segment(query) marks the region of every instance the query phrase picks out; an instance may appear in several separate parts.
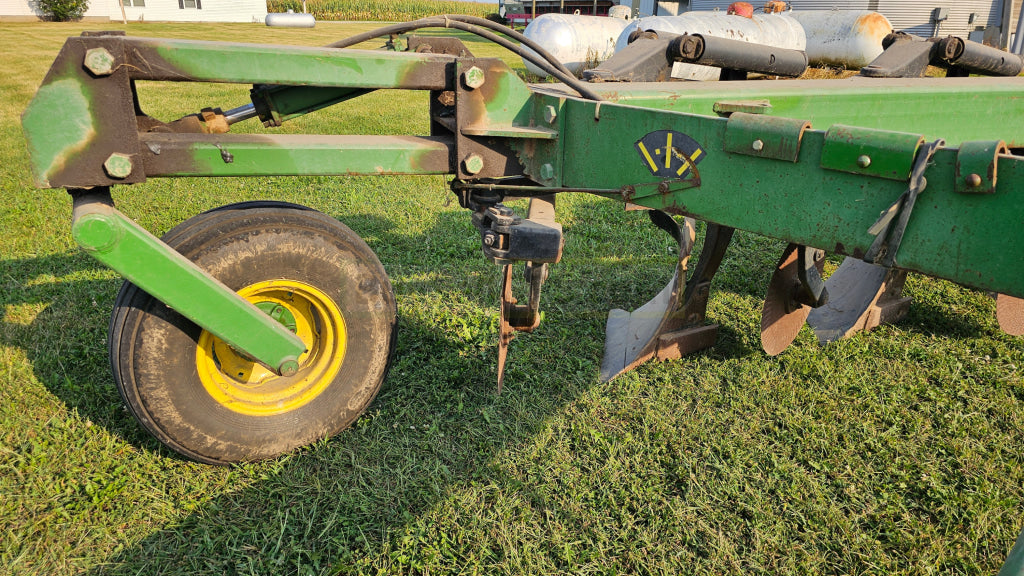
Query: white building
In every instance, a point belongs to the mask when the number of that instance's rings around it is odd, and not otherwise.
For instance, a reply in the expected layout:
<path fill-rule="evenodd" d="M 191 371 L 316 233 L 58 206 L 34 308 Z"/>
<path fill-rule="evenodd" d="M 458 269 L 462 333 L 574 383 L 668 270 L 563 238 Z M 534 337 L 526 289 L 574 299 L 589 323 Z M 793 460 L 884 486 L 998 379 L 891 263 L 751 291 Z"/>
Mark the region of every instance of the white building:
<path fill-rule="evenodd" d="M 206 22 L 263 22 L 267 14 L 266 0 L 90 0 L 88 9 L 84 16 L 84 20 L 99 21 L 119 21 L 123 18 L 130 22 L 147 21 Z M 0 21 L 37 21 L 44 17 L 35 0 L 0 0 Z"/>

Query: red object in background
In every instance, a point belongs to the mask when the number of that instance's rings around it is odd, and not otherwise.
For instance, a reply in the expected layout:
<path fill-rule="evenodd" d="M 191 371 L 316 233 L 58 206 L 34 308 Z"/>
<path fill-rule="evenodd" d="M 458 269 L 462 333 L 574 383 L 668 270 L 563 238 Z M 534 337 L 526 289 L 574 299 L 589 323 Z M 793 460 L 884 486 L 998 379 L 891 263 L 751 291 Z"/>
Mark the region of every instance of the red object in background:
<path fill-rule="evenodd" d="M 727 7 L 727 14 L 732 15 L 733 14 L 749 18 L 753 18 L 753 6 L 747 2 L 734 2 Z"/>

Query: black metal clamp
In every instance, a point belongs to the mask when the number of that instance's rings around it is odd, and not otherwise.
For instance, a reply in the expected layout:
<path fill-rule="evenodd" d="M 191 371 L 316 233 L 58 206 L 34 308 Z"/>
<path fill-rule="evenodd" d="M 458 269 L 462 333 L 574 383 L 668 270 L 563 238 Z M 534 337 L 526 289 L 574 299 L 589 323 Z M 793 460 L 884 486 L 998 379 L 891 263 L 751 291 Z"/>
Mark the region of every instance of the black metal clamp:
<path fill-rule="evenodd" d="M 891 205 L 885 210 L 874 224 L 867 231 L 876 237 L 863 259 L 866 262 L 890 268 L 895 264 L 895 258 L 917 198 L 927 185 L 924 173 L 935 152 L 946 144 L 943 139 L 921 145 L 912 169 L 908 189 Z"/>

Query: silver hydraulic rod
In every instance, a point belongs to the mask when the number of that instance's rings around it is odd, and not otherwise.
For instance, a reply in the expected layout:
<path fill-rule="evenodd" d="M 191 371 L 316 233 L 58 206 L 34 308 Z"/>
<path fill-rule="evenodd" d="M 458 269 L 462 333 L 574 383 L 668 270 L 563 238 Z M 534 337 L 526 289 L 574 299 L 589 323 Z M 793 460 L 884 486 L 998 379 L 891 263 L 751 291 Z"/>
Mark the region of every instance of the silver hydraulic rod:
<path fill-rule="evenodd" d="M 224 112 L 224 116 L 226 121 L 229 125 L 249 119 L 258 116 L 254 105 L 250 103 Z"/>

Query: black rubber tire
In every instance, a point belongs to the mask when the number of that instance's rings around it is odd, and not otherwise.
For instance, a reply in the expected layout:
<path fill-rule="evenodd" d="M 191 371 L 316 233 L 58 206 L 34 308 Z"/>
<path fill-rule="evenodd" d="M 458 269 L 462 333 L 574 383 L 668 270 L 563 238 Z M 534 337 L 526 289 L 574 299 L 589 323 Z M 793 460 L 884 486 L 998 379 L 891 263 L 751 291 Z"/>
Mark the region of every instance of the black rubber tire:
<path fill-rule="evenodd" d="M 189 458 L 205 463 L 222 464 L 271 458 L 344 430 L 361 414 L 377 394 L 390 366 L 396 334 L 396 301 L 385 271 L 371 249 L 350 228 L 317 211 L 288 203 L 252 202 L 227 206 L 198 215 L 169 231 L 162 240 L 235 291 L 269 280 L 299 281 L 324 293 L 344 315 L 347 343 L 340 368 L 325 388 L 306 403 L 281 414 L 257 415 L 235 412 L 216 400 L 204 387 L 197 370 L 197 353 L 202 329 L 129 282 L 123 283 L 112 314 L 108 340 L 113 377 L 123 400 L 140 424 L 163 444 Z"/>

